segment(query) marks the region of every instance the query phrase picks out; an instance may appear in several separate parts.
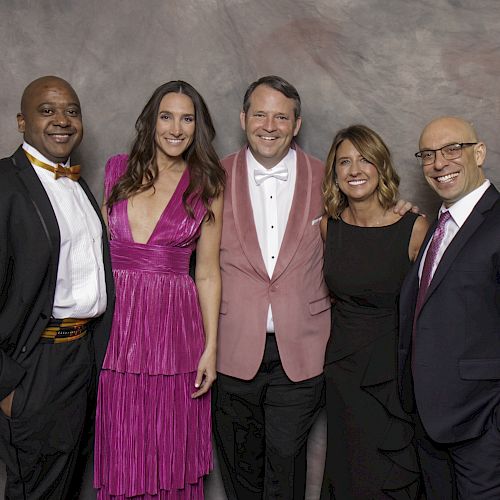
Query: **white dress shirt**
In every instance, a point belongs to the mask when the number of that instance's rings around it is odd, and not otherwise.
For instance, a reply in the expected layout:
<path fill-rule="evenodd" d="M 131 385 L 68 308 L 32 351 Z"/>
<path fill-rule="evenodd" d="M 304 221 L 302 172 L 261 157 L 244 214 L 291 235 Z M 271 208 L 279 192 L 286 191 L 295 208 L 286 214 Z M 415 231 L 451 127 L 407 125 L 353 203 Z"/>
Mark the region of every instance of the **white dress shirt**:
<path fill-rule="evenodd" d="M 92 318 L 101 315 L 105 310 L 107 301 L 102 248 L 102 228 L 100 220 L 87 196 L 79 183 L 64 177 L 56 180 L 53 173 L 33 164 L 34 170 L 48 195 L 58 223 L 60 234 L 60 249 L 53 309 L 52 314 L 54 318 Z M 22 148 L 37 159 L 51 166 L 56 166 L 25 141 Z M 69 166 L 69 161 L 63 166 Z"/>
<path fill-rule="evenodd" d="M 476 205 L 490 185 L 490 180 L 485 180 L 483 184 L 456 202 L 448 208 L 443 205 L 439 208 L 438 217 L 445 211 L 448 210 L 451 216 L 445 226 L 445 233 L 437 254 L 431 273 L 431 280 L 445 251 Z M 420 263 L 419 270 L 419 279 L 421 278 L 423 267 L 429 246 L 432 240 L 432 237 L 428 243 Z"/>
<path fill-rule="evenodd" d="M 296 153 L 294 149 L 290 148 L 286 156 L 273 168 L 267 169 L 256 160 L 248 148 L 246 154 L 248 181 L 251 202 L 257 235 L 262 255 L 269 277 L 273 274 L 288 220 L 295 189 L 296 175 Z M 263 181 L 260 185 L 256 184 L 254 177 L 254 170 L 273 172 L 285 165 L 288 170 L 288 177 L 286 181 L 271 177 Z M 267 332 L 274 332 L 274 327 L 271 306 L 269 306 L 267 325 Z"/>

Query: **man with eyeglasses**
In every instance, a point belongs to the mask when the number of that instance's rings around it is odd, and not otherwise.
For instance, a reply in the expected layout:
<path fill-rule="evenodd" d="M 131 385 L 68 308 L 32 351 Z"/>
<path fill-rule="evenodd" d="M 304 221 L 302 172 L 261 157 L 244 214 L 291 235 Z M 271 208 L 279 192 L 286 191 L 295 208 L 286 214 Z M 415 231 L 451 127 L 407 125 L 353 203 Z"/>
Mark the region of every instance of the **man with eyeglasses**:
<path fill-rule="evenodd" d="M 417 154 L 426 180 L 442 201 L 439 218 L 430 229 L 414 267 L 407 277 L 401 291 L 399 366 L 401 396 L 406 410 L 415 412 L 424 432 L 423 438 L 417 440 L 428 500 L 452 498 L 486 500 L 500 498 L 500 193 L 485 177 L 482 166 L 486 155 L 486 145 L 479 140 L 473 127 L 461 118 L 443 117 L 434 120 L 425 127 L 420 138 L 420 150 Z M 443 466 L 450 466 L 448 474 L 443 474 Z M 445 453 L 449 461 L 442 460 Z"/>

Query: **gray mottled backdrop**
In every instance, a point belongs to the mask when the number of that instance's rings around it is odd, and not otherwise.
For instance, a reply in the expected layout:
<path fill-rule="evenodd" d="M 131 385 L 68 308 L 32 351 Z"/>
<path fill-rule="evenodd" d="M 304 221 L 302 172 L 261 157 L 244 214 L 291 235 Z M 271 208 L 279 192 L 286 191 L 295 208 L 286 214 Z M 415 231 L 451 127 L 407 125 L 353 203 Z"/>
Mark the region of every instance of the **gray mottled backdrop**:
<path fill-rule="evenodd" d="M 279 74 L 294 83 L 303 99 L 303 125 L 298 142 L 308 151 L 324 160 L 335 130 L 355 122 L 367 124 L 381 134 L 391 148 L 402 178 L 401 195 L 418 203 L 428 214 L 434 215 L 438 203 L 427 188 L 413 157 L 422 125 L 439 114 L 459 114 L 473 121 L 488 147 L 486 175 L 500 187 L 498 125 L 500 118 L 500 2 L 493 0 L 115 0 L 0 0 L 0 126 L 0 155 L 10 155 L 20 142 L 15 120 L 23 87 L 40 75 L 56 74 L 72 82 L 80 97 L 84 111 L 85 139 L 78 153 L 86 177 L 98 199 L 102 196 L 103 167 L 107 156 L 126 150 L 133 136 L 133 123 L 151 93 L 159 84 L 172 79 L 186 79 L 203 94 L 212 113 L 218 133 L 215 146 L 222 156 L 237 148 L 243 141 L 238 117 L 242 96 L 248 84 L 264 74 Z M 324 430 L 324 415 L 316 427 L 310 447 L 310 498 L 316 498 L 321 476 Z M 207 499 L 224 499 L 216 473 L 208 479 Z M 89 488 L 84 498 L 93 498 Z"/>

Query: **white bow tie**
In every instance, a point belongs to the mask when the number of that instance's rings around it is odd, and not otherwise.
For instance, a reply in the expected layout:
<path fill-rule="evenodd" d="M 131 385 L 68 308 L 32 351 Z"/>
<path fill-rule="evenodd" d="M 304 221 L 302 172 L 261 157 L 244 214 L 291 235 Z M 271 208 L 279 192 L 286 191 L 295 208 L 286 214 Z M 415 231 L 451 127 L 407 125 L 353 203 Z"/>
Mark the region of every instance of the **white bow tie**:
<path fill-rule="evenodd" d="M 286 181 L 288 178 L 288 169 L 286 166 L 282 166 L 274 171 L 266 171 L 254 169 L 254 179 L 257 186 L 261 184 L 267 179 L 273 177 L 282 181 Z"/>

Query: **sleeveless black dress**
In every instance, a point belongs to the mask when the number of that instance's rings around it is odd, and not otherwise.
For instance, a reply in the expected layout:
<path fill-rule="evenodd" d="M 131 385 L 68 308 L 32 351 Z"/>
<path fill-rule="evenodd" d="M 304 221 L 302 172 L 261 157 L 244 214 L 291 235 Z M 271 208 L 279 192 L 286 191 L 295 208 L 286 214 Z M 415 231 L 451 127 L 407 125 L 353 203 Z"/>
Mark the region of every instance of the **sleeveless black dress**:
<path fill-rule="evenodd" d="M 327 349 L 325 366 L 327 418 L 328 426 L 327 451 L 322 498 L 339 500 L 412 499 L 417 497 L 420 477 L 416 454 L 412 444 L 413 428 L 410 417 L 403 411 L 399 399 L 397 385 L 397 363 L 398 301 L 402 282 L 411 265 L 408 255 L 408 247 L 417 214 L 408 213 L 396 223 L 382 227 L 362 227 L 350 225 L 340 220 L 329 219 L 326 239 L 324 272 L 326 282 L 336 301 L 332 310 L 332 332 Z"/>

